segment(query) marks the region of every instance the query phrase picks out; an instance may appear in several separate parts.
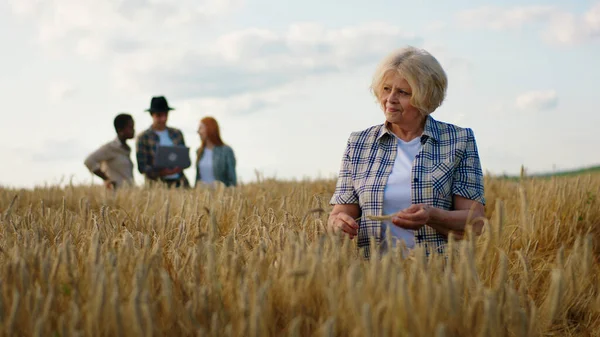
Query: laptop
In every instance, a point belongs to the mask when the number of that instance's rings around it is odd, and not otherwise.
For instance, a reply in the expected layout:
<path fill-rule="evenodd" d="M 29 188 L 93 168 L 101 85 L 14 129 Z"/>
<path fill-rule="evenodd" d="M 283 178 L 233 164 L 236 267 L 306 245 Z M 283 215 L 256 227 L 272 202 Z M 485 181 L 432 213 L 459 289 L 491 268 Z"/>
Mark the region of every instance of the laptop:
<path fill-rule="evenodd" d="M 191 166 L 191 162 L 189 154 L 189 148 L 184 146 L 165 146 L 159 145 L 156 152 L 155 157 L 154 166 L 158 168 L 173 168 L 178 167 L 182 169 L 185 169 Z"/>

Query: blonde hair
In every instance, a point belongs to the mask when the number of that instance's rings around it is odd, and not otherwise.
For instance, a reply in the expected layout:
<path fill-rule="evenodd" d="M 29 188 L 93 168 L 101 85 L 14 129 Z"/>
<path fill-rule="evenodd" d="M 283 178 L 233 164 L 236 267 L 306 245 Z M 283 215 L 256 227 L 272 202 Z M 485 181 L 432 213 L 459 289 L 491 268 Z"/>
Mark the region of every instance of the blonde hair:
<path fill-rule="evenodd" d="M 411 87 L 412 93 L 410 100 L 411 105 L 420 110 L 423 115 L 429 115 L 439 107 L 445 98 L 448 81 L 446 74 L 442 67 L 436 58 L 423 49 L 419 49 L 409 46 L 394 51 L 384 58 L 377 67 L 372 82 L 371 91 L 380 102 L 380 96 L 386 77 L 390 71 L 395 71 L 406 80 Z"/>

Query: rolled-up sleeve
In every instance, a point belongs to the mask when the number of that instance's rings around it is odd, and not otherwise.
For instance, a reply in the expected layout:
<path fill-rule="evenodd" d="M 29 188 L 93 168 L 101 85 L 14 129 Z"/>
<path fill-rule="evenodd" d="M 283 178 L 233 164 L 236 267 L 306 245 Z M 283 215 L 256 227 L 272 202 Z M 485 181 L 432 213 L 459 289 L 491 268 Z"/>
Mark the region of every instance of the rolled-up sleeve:
<path fill-rule="evenodd" d="M 467 143 L 465 149 L 464 155 L 458 164 L 455 171 L 452 189 L 453 194 L 472 200 L 479 202 L 485 205 L 484 188 L 484 182 L 482 170 L 476 142 L 472 129 L 467 128 Z"/>
<path fill-rule="evenodd" d="M 84 164 L 90 172 L 94 172 L 101 168 L 101 163 L 109 160 L 113 158 L 113 153 L 108 147 L 108 145 L 104 145 L 86 157 Z"/>
<path fill-rule="evenodd" d="M 351 158 L 350 159 L 351 147 L 351 142 L 349 138 L 344 152 L 341 164 L 335 191 L 330 201 L 330 205 L 341 204 L 358 204 L 359 200 L 358 196 L 354 188 L 352 171 L 353 173 Z"/>

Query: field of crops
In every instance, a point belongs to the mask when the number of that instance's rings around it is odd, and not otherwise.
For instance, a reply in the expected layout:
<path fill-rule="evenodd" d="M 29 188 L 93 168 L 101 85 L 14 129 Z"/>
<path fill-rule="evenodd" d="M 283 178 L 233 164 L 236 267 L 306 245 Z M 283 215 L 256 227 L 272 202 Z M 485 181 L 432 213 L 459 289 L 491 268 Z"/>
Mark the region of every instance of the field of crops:
<path fill-rule="evenodd" d="M 335 181 L 299 182 L 263 181 L 230 189 L 220 187 L 214 190 L 168 190 L 163 188 L 120 190 L 114 195 L 97 186 L 48 187 L 29 190 L 0 189 L 0 336 L 10 336 L 448 336 L 600 336 L 600 173 L 570 177 L 514 181 L 486 177 L 487 223 L 483 235 L 450 244 L 448 260 L 426 258 L 420 249 L 404 260 L 394 253 L 366 260 L 356 251 L 355 242 L 327 235 L 324 230 Z"/>

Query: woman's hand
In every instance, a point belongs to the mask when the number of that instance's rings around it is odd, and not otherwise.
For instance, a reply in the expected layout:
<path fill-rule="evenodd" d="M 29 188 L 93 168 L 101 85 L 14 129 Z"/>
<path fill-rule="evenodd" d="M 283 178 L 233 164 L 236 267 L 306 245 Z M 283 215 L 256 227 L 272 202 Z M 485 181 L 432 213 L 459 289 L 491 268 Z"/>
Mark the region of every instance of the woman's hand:
<path fill-rule="evenodd" d="M 361 216 L 361 210 L 358 204 L 335 204 L 330 214 L 328 220 L 327 225 L 328 229 L 336 233 L 346 233 L 352 239 L 358 235 L 359 226 L 355 220 Z"/>
<path fill-rule="evenodd" d="M 359 227 L 357 223 L 351 216 L 344 212 L 340 212 L 338 213 L 330 215 L 328 221 L 328 227 L 336 233 L 341 233 L 339 232 L 345 233 L 349 235 L 350 239 L 352 239 L 358 235 L 358 229 Z"/>
<path fill-rule="evenodd" d="M 428 223 L 432 216 L 433 207 L 425 204 L 414 204 L 409 207 L 396 213 L 391 220 L 393 224 L 406 229 L 413 230 L 418 230 L 424 225 Z"/>

